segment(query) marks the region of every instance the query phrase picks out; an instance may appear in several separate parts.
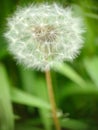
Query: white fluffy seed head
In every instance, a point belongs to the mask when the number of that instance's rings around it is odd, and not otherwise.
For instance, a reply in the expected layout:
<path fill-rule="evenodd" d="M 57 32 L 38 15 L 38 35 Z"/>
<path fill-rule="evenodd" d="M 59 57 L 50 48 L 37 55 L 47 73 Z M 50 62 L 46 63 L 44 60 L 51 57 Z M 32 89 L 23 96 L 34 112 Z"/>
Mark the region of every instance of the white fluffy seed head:
<path fill-rule="evenodd" d="M 8 39 L 9 43 L 9 49 L 10 51 L 18 61 L 20 63 L 24 64 L 26 67 L 31 68 L 36 68 L 42 70 L 40 71 L 45 71 L 49 69 L 55 64 L 58 62 L 69 61 L 73 60 L 76 57 L 80 50 L 83 44 L 83 39 L 82 34 L 84 31 L 83 25 L 81 19 L 74 16 L 73 15 L 72 9 L 68 7 L 64 9 L 56 4 L 50 4 L 52 5 L 46 4 L 43 4 L 39 5 L 31 5 L 27 7 L 23 8 L 18 8 L 14 14 L 11 18 L 8 18 L 8 29 L 5 34 L 5 37 Z"/>

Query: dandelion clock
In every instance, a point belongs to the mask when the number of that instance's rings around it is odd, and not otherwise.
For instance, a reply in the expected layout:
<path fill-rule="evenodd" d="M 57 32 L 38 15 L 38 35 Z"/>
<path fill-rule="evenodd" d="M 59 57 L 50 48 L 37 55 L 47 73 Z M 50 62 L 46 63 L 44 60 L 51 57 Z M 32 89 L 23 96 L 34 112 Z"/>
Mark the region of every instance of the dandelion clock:
<path fill-rule="evenodd" d="M 66 9 L 63 8 L 59 5 L 55 3 L 53 4 L 49 4 L 43 3 L 45 4 L 33 5 L 33 4 L 26 7 L 21 8 L 23 7 L 17 9 L 10 19 L 8 17 L 7 30 L 5 34 L 4 34 L 6 38 L 8 41 L 8 47 L 10 51 L 13 55 L 17 62 L 24 65 L 25 67 L 39 70 L 44 71 L 45 71 L 50 100 L 51 104 L 54 122 L 55 126 L 56 126 L 56 130 L 60 130 L 60 128 L 56 112 L 56 107 L 52 90 L 52 86 L 51 82 L 50 71 L 49 71 L 51 67 L 55 67 L 53 66 L 58 63 L 62 63 L 64 61 L 71 61 L 79 54 L 80 50 L 83 45 L 83 39 L 82 35 L 84 31 L 82 20 L 79 18 L 74 16 L 73 13 L 72 9 L 70 7 L 64 8 Z"/>

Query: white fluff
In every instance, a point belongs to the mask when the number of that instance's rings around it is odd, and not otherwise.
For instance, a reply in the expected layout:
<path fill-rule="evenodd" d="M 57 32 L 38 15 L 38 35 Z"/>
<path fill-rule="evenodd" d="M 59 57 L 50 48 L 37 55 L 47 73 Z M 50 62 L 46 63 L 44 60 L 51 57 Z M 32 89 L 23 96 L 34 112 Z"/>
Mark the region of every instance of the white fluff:
<path fill-rule="evenodd" d="M 8 40 L 9 44 L 9 49 L 10 51 L 18 61 L 20 63 L 24 64 L 26 67 L 31 68 L 35 68 L 40 70 L 43 71 L 49 70 L 52 66 L 58 62 L 69 61 L 73 60 L 76 57 L 80 50 L 83 44 L 83 38 L 82 34 L 84 31 L 83 25 L 81 19 L 82 18 L 75 17 L 73 14 L 72 9 L 68 7 L 64 9 L 60 6 L 56 4 L 47 5 L 49 4 L 47 4 L 35 5 L 31 5 L 24 8 L 18 8 L 11 18 L 8 18 L 8 25 L 7 23 L 8 28 L 5 34 L 5 36 Z"/>

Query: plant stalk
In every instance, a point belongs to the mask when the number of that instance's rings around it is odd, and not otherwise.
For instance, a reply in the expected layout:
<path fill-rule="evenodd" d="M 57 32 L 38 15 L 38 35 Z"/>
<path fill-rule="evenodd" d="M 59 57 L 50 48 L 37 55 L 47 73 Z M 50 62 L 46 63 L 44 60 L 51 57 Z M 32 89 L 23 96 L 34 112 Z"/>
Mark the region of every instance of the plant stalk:
<path fill-rule="evenodd" d="M 46 71 L 45 73 L 46 75 L 46 79 L 47 83 L 48 91 L 49 98 L 52 109 L 52 112 L 55 128 L 56 126 L 56 130 L 61 130 L 58 117 L 57 118 L 57 114 L 56 103 L 55 102 L 53 90 L 51 76 L 50 71 Z"/>

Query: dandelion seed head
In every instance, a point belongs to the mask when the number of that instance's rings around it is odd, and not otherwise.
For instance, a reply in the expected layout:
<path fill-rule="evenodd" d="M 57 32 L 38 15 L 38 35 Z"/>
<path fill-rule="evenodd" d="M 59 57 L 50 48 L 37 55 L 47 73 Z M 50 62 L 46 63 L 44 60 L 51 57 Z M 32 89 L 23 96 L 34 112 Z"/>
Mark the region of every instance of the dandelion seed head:
<path fill-rule="evenodd" d="M 82 34 L 84 33 L 84 30 L 81 18 L 75 17 L 71 8 L 69 7 L 68 7 L 64 9 L 60 6 L 56 4 L 50 4 L 52 5 L 46 4 L 36 5 L 32 5 L 22 8 L 18 8 L 11 18 L 8 18 L 8 25 L 7 23 L 8 28 L 5 34 L 5 36 L 8 40 L 9 49 L 10 51 L 14 56 L 17 60 L 18 62 L 23 64 L 27 67 L 30 68 L 34 68 L 38 69 L 42 71 L 48 70 L 58 62 L 68 61 L 72 61 L 79 53 L 81 48 L 83 45 L 83 38 Z"/>

